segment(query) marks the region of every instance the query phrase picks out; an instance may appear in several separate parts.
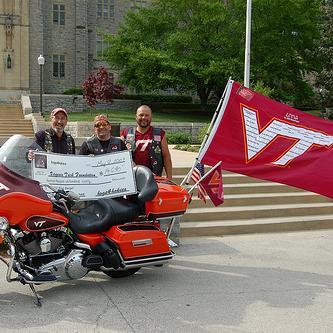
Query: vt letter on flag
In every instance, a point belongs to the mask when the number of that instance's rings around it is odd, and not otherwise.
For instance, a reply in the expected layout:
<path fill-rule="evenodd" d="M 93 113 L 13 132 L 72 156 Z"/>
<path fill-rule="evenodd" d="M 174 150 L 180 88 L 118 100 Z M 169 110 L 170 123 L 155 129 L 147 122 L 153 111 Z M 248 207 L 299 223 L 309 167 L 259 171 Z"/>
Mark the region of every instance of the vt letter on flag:
<path fill-rule="evenodd" d="M 201 181 L 201 185 L 204 189 L 211 200 L 213 202 L 214 206 L 218 206 L 224 202 L 223 189 L 222 176 L 222 172 L 221 163 L 217 168 L 213 170 L 210 174 Z"/>
<path fill-rule="evenodd" d="M 314 192 L 333 198 L 333 122 L 316 117 L 270 99 L 242 86 L 238 83 L 230 80 L 227 85 L 225 92 L 224 99 L 208 138 L 198 157 L 199 162 L 212 166 L 221 161 L 223 162 L 223 169 L 261 179 L 282 183 Z"/>

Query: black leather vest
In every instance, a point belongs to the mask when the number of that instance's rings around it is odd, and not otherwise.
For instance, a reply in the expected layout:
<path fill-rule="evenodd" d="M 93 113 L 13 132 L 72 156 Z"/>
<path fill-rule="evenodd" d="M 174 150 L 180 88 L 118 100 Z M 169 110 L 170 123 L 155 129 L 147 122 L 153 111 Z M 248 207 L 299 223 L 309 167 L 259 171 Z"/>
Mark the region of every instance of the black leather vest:
<path fill-rule="evenodd" d="M 96 155 L 104 154 L 109 153 L 116 151 L 121 151 L 122 149 L 121 144 L 121 140 L 113 137 L 111 137 L 108 145 L 106 149 L 102 147 L 101 143 L 100 142 L 96 136 L 92 137 L 87 140 L 87 145 L 90 153 Z"/>
<path fill-rule="evenodd" d="M 53 152 L 53 148 L 52 139 L 51 135 L 50 130 L 45 130 L 45 135 L 44 148 L 46 152 Z M 73 150 L 73 140 L 71 135 L 70 134 L 66 134 L 66 140 L 68 152 L 68 154 L 71 154 Z"/>
<path fill-rule="evenodd" d="M 162 136 L 162 129 L 153 127 L 152 143 L 150 147 L 149 154 L 150 166 L 148 166 L 152 171 L 155 175 L 160 176 L 162 175 L 164 165 L 163 161 L 162 148 L 162 142 L 161 144 Z M 136 129 L 133 127 L 129 127 L 125 140 L 125 143 L 128 149 L 132 151 L 134 155 L 136 147 L 135 138 L 135 133 Z"/>

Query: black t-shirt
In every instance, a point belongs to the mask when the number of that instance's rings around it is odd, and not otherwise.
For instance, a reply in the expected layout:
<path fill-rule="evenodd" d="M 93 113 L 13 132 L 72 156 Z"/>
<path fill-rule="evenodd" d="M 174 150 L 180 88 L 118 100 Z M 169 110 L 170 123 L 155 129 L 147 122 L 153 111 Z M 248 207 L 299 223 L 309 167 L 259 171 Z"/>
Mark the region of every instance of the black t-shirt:
<path fill-rule="evenodd" d="M 127 150 L 125 143 L 120 139 L 115 137 L 112 137 L 108 140 L 103 141 L 98 139 L 99 144 L 94 145 L 94 149 L 91 148 L 91 145 L 88 145 L 87 141 L 82 143 L 79 154 L 82 155 L 91 155 L 89 154 L 97 155 L 109 153 L 116 151 Z"/>

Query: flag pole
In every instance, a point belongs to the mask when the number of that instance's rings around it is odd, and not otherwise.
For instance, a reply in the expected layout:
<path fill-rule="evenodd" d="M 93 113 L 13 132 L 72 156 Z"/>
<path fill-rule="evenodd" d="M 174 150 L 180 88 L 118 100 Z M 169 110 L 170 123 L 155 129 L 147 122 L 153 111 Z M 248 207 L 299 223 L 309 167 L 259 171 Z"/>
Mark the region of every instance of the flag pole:
<path fill-rule="evenodd" d="M 177 247 L 178 245 L 173 241 L 170 238 L 171 233 L 176 220 L 176 217 L 173 217 L 170 222 L 168 227 L 165 233 L 169 244 L 172 247 Z M 223 162 L 221 161 L 219 161 L 216 165 L 207 172 L 203 177 L 199 179 L 199 181 L 194 184 L 188 192 L 188 193 L 192 192 L 195 187 L 203 180 L 212 172 Z"/>
<path fill-rule="evenodd" d="M 251 38 L 251 24 L 252 4 L 252 0 L 247 0 L 246 21 L 246 32 L 245 51 L 245 55 L 244 76 L 244 86 L 248 88 L 250 87 L 250 58 Z"/>
<path fill-rule="evenodd" d="M 214 114 L 210 124 L 205 135 L 200 147 L 198 154 L 190 170 L 180 184 L 181 186 L 188 183 L 196 164 L 198 161 L 198 156 L 199 158 L 201 152 L 207 141 L 211 130 L 214 124 L 222 106 L 222 104 L 226 94 L 229 82 L 231 81 L 231 77 L 229 77 L 229 79 L 226 85 L 220 100 Z"/>

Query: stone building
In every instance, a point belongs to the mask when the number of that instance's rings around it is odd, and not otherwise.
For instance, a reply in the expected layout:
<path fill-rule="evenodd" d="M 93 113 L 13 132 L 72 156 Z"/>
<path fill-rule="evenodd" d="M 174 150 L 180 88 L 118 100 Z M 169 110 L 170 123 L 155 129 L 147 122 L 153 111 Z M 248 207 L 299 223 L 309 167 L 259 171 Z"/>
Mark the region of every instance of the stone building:
<path fill-rule="evenodd" d="M 103 64 L 99 58 L 99 53 L 105 46 L 101 37 L 99 31 L 115 33 L 126 12 L 135 8 L 146 6 L 149 0 L 0 0 L 0 90 L 8 90 L 25 91 L 33 93 L 39 92 L 40 82 L 40 66 L 36 60 L 41 53 L 45 58 L 45 64 L 43 68 L 43 87 L 44 93 L 61 93 L 67 89 L 81 86 L 82 82 L 90 71 Z"/>

